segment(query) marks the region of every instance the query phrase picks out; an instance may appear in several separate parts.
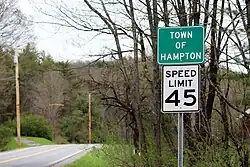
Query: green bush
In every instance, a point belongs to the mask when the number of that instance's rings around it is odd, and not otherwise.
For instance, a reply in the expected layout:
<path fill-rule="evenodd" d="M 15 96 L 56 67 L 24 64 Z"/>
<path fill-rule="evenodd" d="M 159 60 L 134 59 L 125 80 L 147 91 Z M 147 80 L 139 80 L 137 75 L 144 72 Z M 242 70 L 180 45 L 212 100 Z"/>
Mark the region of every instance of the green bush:
<path fill-rule="evenodd" d="M 49 124 L 49 123 L 43 116 L 37 115 L 32 115 L 28 114 L 30 115 L 25 115 L 22 117 L 21 118 L 21 132 L 22 136 L 40 137 L 47 138 L 45 139 L 52 140 L 52 128 Z"/>
<path fill-rule="evenodd" d="M 15 120 L 7 120 L 9 121 L 5 121 L 3 124 L 4 126 L 9 128 L 13 130 L 15 136 L 16 134 L 16 124 Z"/>
<path fill-rule="evenodd" d="M 229 148 L 225 148 L 224 149 L 223 144 L 217 145 L 215 144 L 210 146 L 206 146 L 204 149 L 204 143 L 198 143 L 197 146 L 196 150 L 191 150 L 185 149 L 184 155 L 184 159 L 185 165 L 183 166 L 192 167 L 203 167 L 207 166 L 224 167 L 239 167 L 240 165 L 240 158 L 235 147 L 231 146 Z"/>
<path fill-rule="evenodd" d="M 0 125 L 0 140 L 1 138 L 0 143 L 0 151 L 2 151 L 6 150 L 6 147 L 8 143 L 12 140 L 14 133 L 13 129 L 10 128 L 6 126 L 2 125 Z"/>
<path fill-rule="evenodd" d="M 87 142 L 87 130 L 86 115 L 83 114 L 82 111 L 78 110 L 74 110 L 76 111 L 73 111 L 71 116 L 65 117 L 62 119 L 61 124 L 61 130 L 62 136 L 66 138 L 67 140 L 67 141 L 75 143 L 82 143 Z"/>
<path fill-rule="evenodd" d="M 56 135 L 54 139 L 54 142 L 58 144 L 69 144 L 69 143 L 65 138 L 60 135 Z"/>

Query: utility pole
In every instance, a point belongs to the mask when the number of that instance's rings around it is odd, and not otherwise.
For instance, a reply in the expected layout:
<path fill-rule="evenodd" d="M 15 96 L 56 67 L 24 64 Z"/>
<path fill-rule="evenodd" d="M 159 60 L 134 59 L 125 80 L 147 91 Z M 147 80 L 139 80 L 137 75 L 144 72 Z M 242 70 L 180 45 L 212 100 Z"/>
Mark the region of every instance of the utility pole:
<path fill-rule="evenodd" d="M 18 147 L 20 150 L 21 146 L 21 138 L 20 121 L 20 98 L 19 81 L 19 67 L 18 56 L 18 52 L 19 51 L 15 50 L 14 61 L 15 66 L 15 70 L 16 86 L 16 115 L 17 131 L 17 137 Z"/>
<path fill-rule="evenodd" d="M 88 144 L 91 144 L 91 94 L 89 91 L 88 98 L 88 116 L 89 120 L 88 121 Z"/>

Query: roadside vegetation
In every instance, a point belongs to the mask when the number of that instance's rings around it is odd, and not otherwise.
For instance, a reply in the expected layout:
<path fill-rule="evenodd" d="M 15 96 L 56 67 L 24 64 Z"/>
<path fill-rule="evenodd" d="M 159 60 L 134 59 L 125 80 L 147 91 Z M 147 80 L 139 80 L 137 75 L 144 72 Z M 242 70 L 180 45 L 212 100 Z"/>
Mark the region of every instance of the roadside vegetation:
<path fill-rule="evenodd" d="M 81 158 L 77 160 L 73 163 L 65 167 L 82 167 L 86 166 L 91 167 L 110 167 L 115 166 L 132 165 L 131 162 L 133 162 L 133 155 L 132 157 L 133 152 L 133 148 L 127 145 L 115 144 L 106 144 L 108 145 L 104 145 L 101 149 L 95 149 L 85 155 Z M 134 159 L 136 157 L 135 153 L 134 155 Z"/>
<path fill-rule="evenodd" d="M 112 144 L 106 144 L 100 149 L 95 149 L 80 158 L 69 165 L 64 166 L 67 167 L 86 167 L 84 166 L 93 167 L 119 167 L 126 166 L 130 167 L 134 166 L 143 167 L 145 166 L 145 162 L 141 159 L 141 155 L 135 154 L 132 145 Z M 202 167 L 215 166 L 226 167 L 230 166 L 234 167 L 236 166 L 240 166 L 240 156 L 234 148 L 228 148 L 227 150 L 222 146 L 218 145 L 216 146 L 212 146 L 206 149 L 208 150 L 198 149 L 194 152 L 192 150 L 184 149 L 184 166 L 191 167 Z M 162 157 L 166 162 L 167 166 L 176 167 L 178 166 L 176 157 L 172 154 L 166 148 Z M 149 152 L 148 156 L 153 159 L 155 155 Z M 198 152 L 202 154 L 193 156 L 197 153 Z M 195 161 L 199 161 L 194 164 Z"/>
<path fill-rule="evenodd" d="M 41 145 L 55 144 L 56 143 L 52 141 L 52 130 L 49 124 L 44 117 L 37 115 L 33 115 L 27 114 L 29 115 L 23 115 L 21 119 L 21 125 L 22 123 L 21 132 L 21 138 L 29 140 Z M 16 139 L 16 124 L 15 120 L 11 120 L 13 121 L 8 121 L 4 124 L 0 126 L 1 141 L 0 144 L 0 151 L 2 151 L 14 149 L 18 148 L 18 145 Z M 27 144 L 22 143 L 22 148 L 29 147 Z"/>
<path fill-rule="evenodd" d="M 54 142 L 44 138 L 36 137 L 27 137 L 23 136 L 20 138 L 25 139 L 35 142 L 35 144 L 40 145 L 50 145 L 55 144 Z M 7 151 L 11 150 L 18 149 L 18 145 L 16 140 L 13 136 L 13 138 L 9 140 L 9 142 L 4 146 L 6 147 L 2 147 L 2 149 L 0 151 Z M 21 146 L 22 148 L 33 147 L 28 145 L 28 144 L 21 143 Z"/>

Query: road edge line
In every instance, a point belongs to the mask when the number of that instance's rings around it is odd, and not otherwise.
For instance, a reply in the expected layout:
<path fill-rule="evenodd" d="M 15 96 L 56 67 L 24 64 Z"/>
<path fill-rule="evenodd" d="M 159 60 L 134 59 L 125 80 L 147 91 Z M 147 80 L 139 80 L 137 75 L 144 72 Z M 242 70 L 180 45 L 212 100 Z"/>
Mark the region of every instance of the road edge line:
<path fill-rule="evenodd" d="M 90 150 L 92 147 L 88 148 L 85 149 L 81 150 L 80 150 L 74 153 L 60 159 L 52 162 L 46 167 L 52 167 L 57 164 L 59 164 L 59 163 L 64 161 L 80 153 L 84 151 Z"/>

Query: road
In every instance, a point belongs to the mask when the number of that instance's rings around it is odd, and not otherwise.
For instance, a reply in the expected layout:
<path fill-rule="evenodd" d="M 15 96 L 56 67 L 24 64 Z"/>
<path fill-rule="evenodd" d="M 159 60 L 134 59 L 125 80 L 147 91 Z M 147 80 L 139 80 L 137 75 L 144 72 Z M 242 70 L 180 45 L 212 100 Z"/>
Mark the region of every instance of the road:
<path fill-rule="evenodd" d="M 0 153 L 0 167 L 49 167 L 62 166 L 66 164 L 71 162 L 81 155 L 82 155 L 90 151 L 95 147 L 101 147 L 101 145 L 91 144 L 65 144 L 61 145 L 49 145 L 39 146 L 27 148 L 5 152 Z"/>

